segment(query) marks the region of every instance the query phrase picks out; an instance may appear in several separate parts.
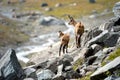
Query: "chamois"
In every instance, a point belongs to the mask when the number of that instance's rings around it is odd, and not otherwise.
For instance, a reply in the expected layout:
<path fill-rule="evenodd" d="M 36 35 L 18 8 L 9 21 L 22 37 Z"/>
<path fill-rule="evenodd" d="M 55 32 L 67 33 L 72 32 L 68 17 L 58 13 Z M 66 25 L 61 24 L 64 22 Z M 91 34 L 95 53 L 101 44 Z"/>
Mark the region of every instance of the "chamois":
<path fill-rule="evenodd" d="M 68 47 L 68 45 L 70 38 L 69 34 L 65 34 L 61 31 L 59 31 L 59 37 L 61 40 L 61 42 L 59 50 L 59 57 L 61 54 L 61 49 L 63 49 L 63 53 L 65 53 L 65 49 L 66 49 L 66 53 L 68 53 L 67 49 Z"/>
<path fill-rule="evenodd" d="M 73 18 L 73 16 L 72 18 L 69 14 L 68 17 L 70 20 L 71 21 L 67 24 L 72 25 L 73 25 L 75 30 L 75 33 L 76 45 L 77 48 L 81 47 L 81 37 L 84 32 L 84 25 L 80 22 L 76 22 Z"/>

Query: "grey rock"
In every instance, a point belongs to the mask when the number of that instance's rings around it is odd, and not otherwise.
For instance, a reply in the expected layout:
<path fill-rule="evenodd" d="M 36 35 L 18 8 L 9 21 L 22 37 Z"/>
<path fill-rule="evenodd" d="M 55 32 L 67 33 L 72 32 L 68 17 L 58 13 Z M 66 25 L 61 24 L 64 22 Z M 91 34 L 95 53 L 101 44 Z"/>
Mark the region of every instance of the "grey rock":
<path fill-rule="evenodd" d="M 53 25 L 64 25 L 64 22 L 61 20 L 51 16 L 45 17 L 46 16 L 41 16 L 43 17 L 40 17 L 39 23 L 42 25 L 48 26 Z"/>
<path fill-rule="evenodd" d="M 58 64 L 60 65 L 63 64 L 65 66 L 70 66 L 72 61 L 73 61 L 73 57 L 70 55 L 66 54 L 59 60 Z"/>
<path fill-rule="evenodd" d="M 89 57 L 86 63 L 88 65 L 92 65 L 97 58 L 97 56 L 92 56 L 90 57 Z"/>
<path fill-rule="evenodd" d="M 90 3 L 95 3 L 97 1 L 95 0 L 89 0 Z"/>
<path fill-rule="evenodd" d="M 26 79 L 22 79 L 25 80 L 36 80 L 32 78 L 24 78 Z"/>
<path fill-rule="evenodd" d="M 50 70 L 46 69 L 47 70 L 41 70 L 41 71 L 37 73 L 38 80 L 51 80 L 53 76 L 54 78 L 55 74 Z"/>
<path fill-rule="evenodd" d="M 109 21 L 100 25 L 99 30 L 103 30 L 102 31 L 106 30 L 111 31 L 112 27 L 113 28 L 115 21 Z"/>
<path fill-rule="evenodd" d="M 45 2 L 41 4 L 41 7 L 45 7 L 49 5 Z"/>
<path fill-rule="evenodd" d="M 103 79 L 107 76 L 103 74 L 108 71 L 113 71 L 118 68 L 120 67 L 120 57 L 118 57 L 116 58 L 112 61 L 104 66 L 100 68 L 91 75 L 90 79 L 93 80 L 98 80 Z"/>
<path fill-rule="evenodd" d="M 117 17 L 120 17 L 120 10 L 119 12 L 120 8 L 120 2 L 119 2 L 115 3 L 115 4 L 113 8 L 114 15 Z"/>
<path fill-rule="evenodd" d="M 68 79 L 74 79 L 82 77 L 81 76 L 81 75 L 73 70 L 69 71 L 66 71 L 68 72 L 64 73 L 65 78 Z"/>
<path fill-rule="evenodd" d="M 0 78 L 4 78 L 4 80 L 18 80 L 16 79 L 22 80 L 25 76 L 25 75 L 21 66 L 19 62 L 18 63 L 18 59 L 17 59 L 15 51 L 11 49 L 9 49 L 0 60 Z"/>
<path fill-rule="evenodd" d="M 98 36 L 94 38 L 89 41 L 88 40 L 87 46 L 90 47 L 91 45 L 97 43 L 95 44 L 103 45 L 104 48 L 104 46 L 111 47 L 115 46 L 120 35 L 120 34 L 116 32 L 117 33 L 113 32 L 108 32 L 108 30 L 103 31 L 99 36 Z"/>
<path fill-rule="evenodd" d="M 46 10 L 44 11 L 52 11 L 52 8 L 48 7 L 44 9 Z"/>
<path fill-rule="evenodd" d="M 56 75 L 51 79 L 54 80 L 65 80 L 65 77 L 62 75 Z"/>
<path fill-rule="evenodd" d="M 116 76 L 112 75 L 110 76 L 109 76 L 103 80 L 116 80 L 118 78 Z"/>
<path fill-rule="evenodd" d="M 67 71 L 68 71 L 72 70 L 72 66 L 66 66 L 64 70 Z"/>
<path fill-rule="evenodd" d="M 97 44 L 93 44 L 92 46 L 91 44 L 92 49 L 94 50 L 93 53 L 94 54 L 98 52 L 98 51 L 103 49 L 103 47 Z"/>
<path fill-rule="evenodd" d="M 29 68 L 29 67 L 25 69 L 24 70 L 24 74 L 25 72 L 27 79 L 28 77 L 36 79 L 37 78 L 36 71 L 34 68 Z"/>
<path fill-rule="evenodd" d="M 49 62 L 47 64 L 46 68 L 50 70 L 55 73 L 57 72 L 57 68 L 58 64 L 57 65 L 58 60 L 55 58 L 56 59 L 49 60 Z"/>
<path fill-rule="evenodd" d="M 58 3 L 54 6 L 57 7 L 61 7 L 63 5 L 60 3 Z"/>
<path fill-rule="evenodd" d="M 88 41 L 97 36 L 101 33 L 102 33 L 102 30 L 99 30 L 98 28 L 94 28 L 96 29 L 93 29 L 88 32 L 84 33 L 81 39 L 82 39 L 81 42 L 81 46 L 85 46 Z"/>

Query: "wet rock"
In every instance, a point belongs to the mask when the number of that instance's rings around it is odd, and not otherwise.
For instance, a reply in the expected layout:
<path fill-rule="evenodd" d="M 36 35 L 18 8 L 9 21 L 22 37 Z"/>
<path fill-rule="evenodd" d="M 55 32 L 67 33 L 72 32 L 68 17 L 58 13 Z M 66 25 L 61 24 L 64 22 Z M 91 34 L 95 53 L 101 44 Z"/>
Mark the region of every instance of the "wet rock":
<path fill-rule="evenodd" d="M 50 70 L 46 69 L 47 70 L 41 70 L 41 71 L 37 73 L 38 80 L 51 80 L 53 76 L 54 78 L 55 74 Z"/>
<path fill-rule="evenodd" d="M 112 72 L 116 69 L 120 67 L 120 57 L 115 58 L 113 61 L 112 61 L 104 66 L 100 68 L 92 74 L 90 79 L 92 80 L 96 80 L 105 79 L 103 78 L 107 77 L 104 73 L 108 71 Z"/>
<path fill-rule="evenodd" d="M 64 25 L 64 22 L 63 21 L 51 16 L 45 17 L 44 16 L 40 18 L 39 23 L 42 25 L 48 26 L 53 25 Z"/>
<path fill-rule="evenodd" d="M 3 78 L 5 79 L 3 80 L 22 80 L 25 76 L 25 75 L 19 62 L 18 61 L 17 56 L 16 58 L 16 54 L 14 50 L 10 49 L 11 50 L 8 50 L 0 60 L 0 65 L 1 63 L 0 68 L 0 73 L 1 71 L 0 76 L 0 78 L 4 79 Z"/>

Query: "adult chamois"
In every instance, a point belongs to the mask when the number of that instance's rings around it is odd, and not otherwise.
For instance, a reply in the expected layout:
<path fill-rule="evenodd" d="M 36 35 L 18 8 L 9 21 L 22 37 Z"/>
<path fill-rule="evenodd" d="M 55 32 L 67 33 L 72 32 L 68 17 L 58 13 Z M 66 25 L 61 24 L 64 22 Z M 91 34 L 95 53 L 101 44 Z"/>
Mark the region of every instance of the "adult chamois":
<path fill-rule="evenodd" d="M 59 49 L 59 57 L 61 54 L 61 49 L 63 49 L 63 53 L 65 53 L 65 49 L 66 49 L 66 53 L 68 53 L 68 50 L 67 52 L 68 45 L 70 38 L 69 34 L 65 34 L 61 31 L 57 32 L 59 33 L 59 38 L 61 39 L 61 43 Z"/>
<path fill-rule="evenodd" d="M 73 16 L 72 18 L 69 14 L 68 17 L 70 20 L 68 24 L 71 25 L 73 25 L 75 30 L 75 33 L 76 45 L 77 48 L 81 47 L 81 37 L 84 32 L 84 25 L 80 22 L 76 22 L 73 18 Z"/>

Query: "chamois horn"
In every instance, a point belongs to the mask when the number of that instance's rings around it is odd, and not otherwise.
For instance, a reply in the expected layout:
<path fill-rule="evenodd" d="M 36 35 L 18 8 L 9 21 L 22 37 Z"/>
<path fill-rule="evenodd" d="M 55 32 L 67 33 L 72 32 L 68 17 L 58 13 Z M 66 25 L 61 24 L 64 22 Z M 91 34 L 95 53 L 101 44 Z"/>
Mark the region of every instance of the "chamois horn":
<path fill-rule="evenodd" d="M 69 19 L 73 19 L 73 16 L 72 18 L 69 14 L 68 17 Z"/>

